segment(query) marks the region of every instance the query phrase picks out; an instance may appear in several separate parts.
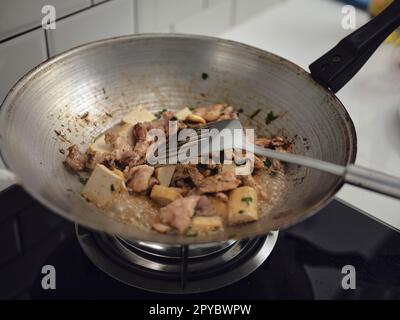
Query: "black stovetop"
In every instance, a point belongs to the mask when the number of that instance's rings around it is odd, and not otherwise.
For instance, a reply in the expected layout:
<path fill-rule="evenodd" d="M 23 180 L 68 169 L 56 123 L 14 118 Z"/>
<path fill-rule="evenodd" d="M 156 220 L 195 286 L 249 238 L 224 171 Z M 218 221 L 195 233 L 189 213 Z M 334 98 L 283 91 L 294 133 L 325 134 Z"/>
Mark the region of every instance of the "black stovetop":
<path fill-rule="evenodd" d="M 169 295 L 152 293 L 130 287 L 111 278 L 92 264 L 82 251 L 75 235 L 73 224 L 60 219 L 50 231 L 46 230 L 52 237 L 42 236 L 42 241 L 36 241 L 36 247 L 25 244 L 24 228 L 26 217 L 18 217 L 17 224 L 20 240 L 20 254 L 7 262 L 0 265 L 0 279 L 9 284 L 8 289 L 0 289 L 0 297 L 7 298 L 42 299 L 217 299 L 400 299 L 400 234 L 335 199 L 321 212 L 298 225 L 281 232 L 273 252 L 261 266 L 249 276 L 238 282 L 222 289 L 206 293 L 189 295 Z M 11 200 L 19 204 L 26 200 L 22 215 L 30 215 L 30 225 L 36 229 L 50 225 L 48 221 L 57 217 L 34 201 L 19 188 L 14 188 L 0 195 L 0 207 L 11 211 Z M 53 265 L 56 270 L 56 290 L 43 290 L 41 284 L 43 276 L 41 269 L 43 265 Z M 343 289 L 342 282 L 348 283 L 342 270 L 344 266 L 353 266 L 355 271 L 355 289 Z M 26 288 L 21 292 L 17 292 L 16 286 L 21 286 L 21 278 L 26 279 Z M 17 259 L 23 259 L 21 263 L 15 268 Z M 7 222 L 0 219 L 0 228 Z M 38 224 L 36 218 L 46 222 Z"/>

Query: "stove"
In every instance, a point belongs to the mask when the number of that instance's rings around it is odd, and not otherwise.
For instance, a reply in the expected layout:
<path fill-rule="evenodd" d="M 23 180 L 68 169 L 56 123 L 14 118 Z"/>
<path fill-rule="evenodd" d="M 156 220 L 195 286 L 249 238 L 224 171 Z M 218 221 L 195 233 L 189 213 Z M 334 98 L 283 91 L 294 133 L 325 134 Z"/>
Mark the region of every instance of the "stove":
<path fill-rule="evenodd" d="M 0 194 L 0 205 L 2 212 L 0 219 L 0 240 L 7 240 L 0 261 L 0 297 L 4 299 L 110 299 L 161 300 L 165 299 L 194 300 L 331 299 L 400 299 L 400 233 L 372 219 L 365 214 L 337 200 L 333 201 L 316 215 L 294 227 L 251 239 L 206 245 L 186 246 L 169 246 L 137 241 L 127 241 L 118 237 L 101 234 L 73 224 L 48 211 L 18 187 L 13 187 Z M 56 290 L 46 290 L 42 289 L 42 280 L 45 275 L 42 268 L 47 265 L 55 266 L 56 274 Z M 354 289 L 343 285 L 348 276 L 349 265 L 354 272 Z"/>

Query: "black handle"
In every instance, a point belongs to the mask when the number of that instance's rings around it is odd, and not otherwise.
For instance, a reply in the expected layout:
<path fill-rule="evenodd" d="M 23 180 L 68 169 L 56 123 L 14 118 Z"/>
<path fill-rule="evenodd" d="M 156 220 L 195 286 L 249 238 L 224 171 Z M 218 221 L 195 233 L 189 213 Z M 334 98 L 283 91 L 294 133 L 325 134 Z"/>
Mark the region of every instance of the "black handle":
<path fill-rule="evenodd" d="M 339 91 L 360 69 L 385 39 L 400 26 L 400 0 L 394 0 L 384 11 L 366 24 L 339 42 L 337 46 L 332 49 L 327 53 L 309 66 L 310 71 L 313 78 L 324 86 L 334 92 Z"/>

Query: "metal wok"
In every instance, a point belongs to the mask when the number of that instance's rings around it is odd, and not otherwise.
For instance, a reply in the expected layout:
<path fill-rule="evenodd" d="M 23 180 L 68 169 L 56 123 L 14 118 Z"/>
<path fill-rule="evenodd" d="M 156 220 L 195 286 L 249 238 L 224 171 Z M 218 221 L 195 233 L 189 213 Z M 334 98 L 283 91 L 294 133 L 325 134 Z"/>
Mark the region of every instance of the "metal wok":
<path fill-rule="evenodd" d="M 256 223 L 228 228 L 222 233 L 205 237 L 185 237 L 147 232 L 112 219 L 84 200 L 80 195 L 82 184 L 63 165 L 64 155 L 59 150 L 64 150 L 71 144 L 77 144 L 82 151 L 103 131 L 114 125 L 133 107 L 141 105 L 155 112 L 164 108 L 175 110 L 187 105 L 192 106 L 226 102 L 250 114 L 260 108 L 262 112 L 253 121 L 243 115 L 242 124 L 255 126 L 260 134 L 283 134 L 295 142 L 294 152 L 343 165 L 354 162 L 356 154 L 356 136 L 353 124 L 346 110 L 333 93 L 352 77 L 379 44 L 399 23 L 399 2 L 395 1 L 384 17 L 380 16 L 345 41 L 311 66 L 314 78 L 300 67 L 280 57 L 256 48 L 230 41 L 210 37 L 170 34 L 126 36 L 98 41 L 72 49 L 41 64 L 20 80 L 6 97 L 0 111 L 0 144 L 2 156 L 8 169 L 18 177 L 26 190 L 42 203 L 63 217 L 97 230 L 119 235 L 127 239 L 179 244 L 202 243 L 254 236 L 291 225 L 317 212 L 333 197 L 344 183 L 339 177 L 295 166 L 287 166 L 287 191 L 281 204 Z M 265 116 L 271 110 L 284 116 L 266 126 L 264 122 Z M 90 123 L 79 117 L 87 111 L 90 115 Z M 376 32 L 376 22 L 386 27 Z"/>

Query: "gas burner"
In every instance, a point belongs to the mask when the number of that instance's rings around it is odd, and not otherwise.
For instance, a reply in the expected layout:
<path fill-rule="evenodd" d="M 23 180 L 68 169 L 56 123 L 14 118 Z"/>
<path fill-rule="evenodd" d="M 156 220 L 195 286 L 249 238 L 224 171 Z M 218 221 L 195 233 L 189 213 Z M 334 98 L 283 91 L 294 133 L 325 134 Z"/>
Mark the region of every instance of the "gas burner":
<path fill-rule="evenodd" d="M 77 237 L 83 250 L 92 262 L 99 268 L 113 278 L 130 286 L 153 292 L 164 293 L 181 294 L 206 292 L 227 286 L 242 279 L 254 271 L 267 259 L 275 245 L 278 235 L 278 231 L 271 232 L 266 236 L 237 241 L 231 240 L 226 242 L 200 245 L 169 245 L 138 241 L 129 241 L 118 237 L 92 231 L 80 226 L 76 226 Z"/>

